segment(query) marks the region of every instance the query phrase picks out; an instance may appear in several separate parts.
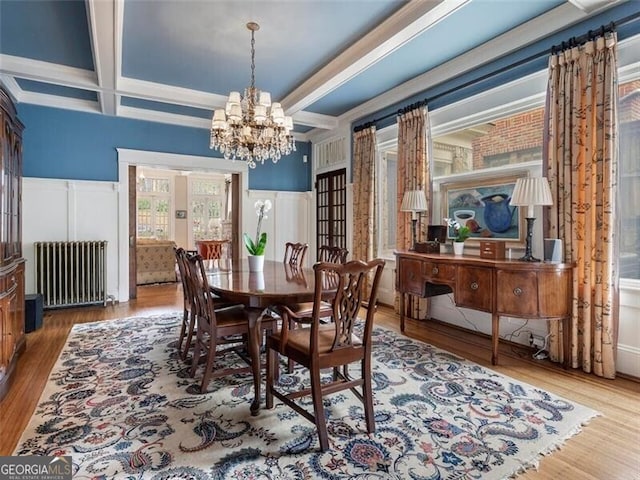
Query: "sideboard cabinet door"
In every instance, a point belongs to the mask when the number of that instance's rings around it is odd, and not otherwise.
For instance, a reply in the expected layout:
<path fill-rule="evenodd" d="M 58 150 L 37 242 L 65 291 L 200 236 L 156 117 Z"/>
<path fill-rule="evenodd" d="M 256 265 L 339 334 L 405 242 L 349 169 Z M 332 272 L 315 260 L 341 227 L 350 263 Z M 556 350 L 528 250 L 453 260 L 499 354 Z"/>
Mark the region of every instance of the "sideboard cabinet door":
<path fill-rule="evenodd" d="M 405 258 L 401 258 L 398 265 L 399 273 L 397 277 L 399 282 L 398 290 L 403 292 L 421 296 L 424 295 L 425 282 L 422 271 L 423 266 L 423 262 L 419 260 Z"/>
<path fill-rule="evenodd" d="M 538 315 L 538 286 L 537 275 L 535 271 L 506 271 L 498 270 L 496 275 L 497 283 L 497 313 L 500 315 L 508 315 L 525 317 L 529 316 L 533 317 Z"/>

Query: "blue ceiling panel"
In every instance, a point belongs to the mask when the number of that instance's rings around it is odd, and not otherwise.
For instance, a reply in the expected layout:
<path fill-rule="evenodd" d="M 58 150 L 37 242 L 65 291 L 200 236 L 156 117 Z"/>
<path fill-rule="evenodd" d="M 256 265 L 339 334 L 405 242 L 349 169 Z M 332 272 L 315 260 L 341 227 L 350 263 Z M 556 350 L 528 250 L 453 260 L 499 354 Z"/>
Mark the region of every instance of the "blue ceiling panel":
<path fill-rule="evenodd" d="M 347 82 L 306 109 L 310 111 L 330 115 L 339 115 L 377 96 L 394 87 L 428 71 L 453 58 L 519 25 L 529 19 L 537 16 L 562 4 L 563 0 L 543 0 L 512 2 L 475 0 L 453 13 L 446 19 L 414 39 L 401 49 L 396 50 L 352 80 Z M 460 34 L 473 31 L 473 35 Z"/>
<path fill-rule="evenodd" d="M 0 53 L 33 59 L 88 70 L 95 70 L 87 21 L 87 13 L 84 0 L 47 1 L 35 0 L 0 0 Z"/>
<path fill-rule="evenodd" d="M 85 90 L 42 82 L 25 79 L 15 79 L 21 89 L 31 92 L 77 99 L 97 102 L 97 93 L 94 91 Z"/>
<path fill-rule="evenodd" d="M 231 91 L 241 90 L 250 84 L 250 33 L 245 26 L 248 21 L 257 21 L 261 27 L 255 34 L 256 87 L 271 92 L 274 100 L 282 98 L 318 69 L 403 5 L 405 1 L 389 0 L 331 1 L 276 1 L 262 2 L 259 9 L 254 9 L 254 2 L 220 1 L 201 1 L 175 2 L 139 0 L 125 2 L 122 73 L 128 77 L 225 95 Z M 154 51 L 161 51 L 163 55 L 148 55 Z"/>

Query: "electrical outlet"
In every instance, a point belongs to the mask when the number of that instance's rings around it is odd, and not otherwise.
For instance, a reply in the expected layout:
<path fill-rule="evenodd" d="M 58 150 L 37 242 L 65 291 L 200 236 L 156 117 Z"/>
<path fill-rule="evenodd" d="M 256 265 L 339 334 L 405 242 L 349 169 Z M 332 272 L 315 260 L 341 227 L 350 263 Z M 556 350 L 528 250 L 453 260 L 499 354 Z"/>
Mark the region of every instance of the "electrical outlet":
<path fill-rule="evenodd" d="M 543 348 L 545 345 L 545 337 L 540 335 L 532 334 L 530 334 L 529 341 L 531 346 L 533 346 L 537 348 Z"/>

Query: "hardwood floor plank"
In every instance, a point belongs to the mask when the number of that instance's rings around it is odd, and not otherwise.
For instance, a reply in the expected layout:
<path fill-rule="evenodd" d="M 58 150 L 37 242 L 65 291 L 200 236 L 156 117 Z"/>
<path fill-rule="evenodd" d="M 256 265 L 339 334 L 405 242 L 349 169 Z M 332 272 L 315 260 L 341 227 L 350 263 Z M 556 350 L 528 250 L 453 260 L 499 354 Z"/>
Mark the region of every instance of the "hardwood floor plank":
<path fill-rule="evenodd" d="M 538 471 L 530 470 L 519 476 L 519 480 L 561 479 L 626 480 L 640 478 L 640 383 L 632 379 L 624 378 L 606 380 L 572 369 L 566 370 L 546 360 L 541 361 L 530 358 L 532 351 L 524 347 L 500 343 L 500 365 L 490 365 L 491 342 L 489 337 L 434 321 L 423 322 L 407 321 L 406 335 L 426 342 L 518 380 L 535 386 L 597 410 L 602 414 L 585 426 L 579 434 L 567 440 L 563 446 L 540 459 Z M 36 406 L 50 372 L 74 324 L 134 316 L 142 316 L 172 311 L 182 311 L 182 293 L 177 283 L 138 288 L 138 299 L 125 303 L 106 307 L 88 307 L 49 311 L 45 314 L 42 328 L 27 335 L 27 348 L 18 363 L 13 382 L 7 395 L 0 404 L 0 455 L 11 455 Z M 390 308 L 380 306 L 376 315 L 376 323 L 399 332 L 399 318 Z"/>

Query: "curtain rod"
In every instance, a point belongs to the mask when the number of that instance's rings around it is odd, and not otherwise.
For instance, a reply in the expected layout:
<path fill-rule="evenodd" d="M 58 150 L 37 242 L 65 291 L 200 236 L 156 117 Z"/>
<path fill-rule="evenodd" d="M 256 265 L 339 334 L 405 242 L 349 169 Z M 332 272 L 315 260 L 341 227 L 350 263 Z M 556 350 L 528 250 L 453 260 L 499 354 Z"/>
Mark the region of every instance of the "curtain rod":
<path fill-rule="evenodd" d="M 461 85 L 451 88 L 433 96 L 399 109 L 395 112 L 390 113 L 357 126 L 353 127 L 353 132 L 359 132 L 391 117 L 401 115 L 414 109 L 422 107 L 435 100 L 495 76 L 528 63 L 545 55 L 554 54 L 558 51 L 567 47 L 567 42 L 563 42 L 558 46 L 552 46 L 551 49 L 547 48 L 509 65 L 505 66 L 474 79 L 466 82 Z M 616 22 L 610 22 L 607 26 L 603 25 L 599 28 L 595 30 L 589 30 L 586 34 L 576 37 L 572 37 L 568 42 L 570 46 L 575 46 L 590 40 L 607 32 L 615 31 L 617 27 L 624 25 L 640 17 L 640 12 L 636 12 Z"/>

